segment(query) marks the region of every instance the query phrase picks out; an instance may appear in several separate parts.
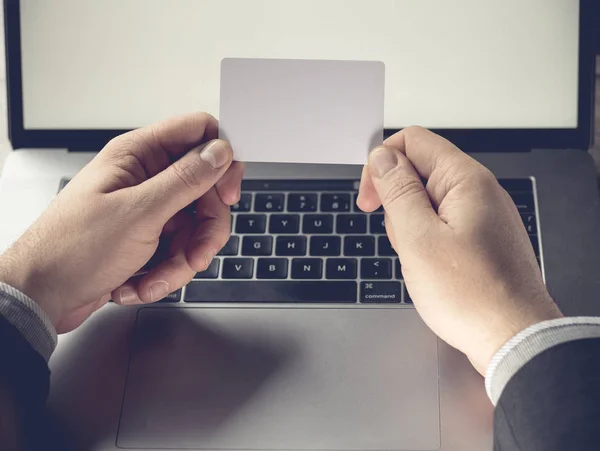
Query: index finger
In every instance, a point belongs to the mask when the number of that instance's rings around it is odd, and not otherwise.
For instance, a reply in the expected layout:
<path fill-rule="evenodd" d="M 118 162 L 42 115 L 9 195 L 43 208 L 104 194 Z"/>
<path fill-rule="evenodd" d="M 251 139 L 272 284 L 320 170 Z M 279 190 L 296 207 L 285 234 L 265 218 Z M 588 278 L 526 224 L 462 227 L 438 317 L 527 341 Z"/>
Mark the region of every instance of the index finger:
<path fill-rule="evenodd" d="M 416 126 L 410 126 L 393 135 L 384 141 L 384 145 L 390 147 L 398 149 L 405 154 L 422 178 L 429 179 L 437 169 L 445 169 L 451 166 L 458 165 L 457 169 L 466 162 L 474 160 L 449 141 L 442 137 L 424 128 Z"/>
<path fill-rule="evenodd" d="M 218 137 L 218 122 L 211 114 L 199 112 L 174 117 L 145 127 L 128 132 L 111 140 L 99 154 L 98 159 L 104 164 L 121 160 L 127 155 L 135 157 L 135 161 L 144 169 L 146 179 L 152 177 L 166 168 L 174 161 L 178 159 L 190 150 L 206 142 Z"/>

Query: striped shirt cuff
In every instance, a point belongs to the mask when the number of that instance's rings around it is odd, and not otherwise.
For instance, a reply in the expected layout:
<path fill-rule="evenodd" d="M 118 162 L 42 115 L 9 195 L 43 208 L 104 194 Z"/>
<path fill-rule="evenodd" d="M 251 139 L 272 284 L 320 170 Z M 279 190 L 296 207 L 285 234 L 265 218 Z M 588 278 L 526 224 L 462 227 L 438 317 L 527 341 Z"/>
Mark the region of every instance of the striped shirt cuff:
<path fill-rule="evenodd" d="M 19 331 L 26 340 L 47 362 L 55 348 L 57 343 L 57 333 L 47 314 L 29 297 L 18 290 L 4 283 L 0 282 L 0 314 L 14 327 Z"/>
<path fill-rule="evenodd" d="M 600 338 L 600 317 L 567 317 L 541 322 L 531 326 L 515 336 L 499 349 L 490 362 L 487 369 L 485 379 L 486 392 L 494 405 L 498 402 L 504 388 L 511 378 L 527 363 L 535 357 L 550 348 L 570 341 L 593 338 Z"/>

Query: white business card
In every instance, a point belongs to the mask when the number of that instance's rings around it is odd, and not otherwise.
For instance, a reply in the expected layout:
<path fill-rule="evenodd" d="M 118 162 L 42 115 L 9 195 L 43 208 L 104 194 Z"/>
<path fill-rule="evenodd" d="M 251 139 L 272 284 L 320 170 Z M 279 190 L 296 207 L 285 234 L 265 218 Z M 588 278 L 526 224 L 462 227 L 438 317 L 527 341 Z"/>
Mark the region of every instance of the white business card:
<path fill-rule="evenodd" d="M 251 59 L 226 58 L 221 64 L 220 111 L 220 137 L 229 141 L 234 151 L 234 158 L 239 161 L 254 162 L 350 164 L 364 164 L 371 149 L 382 143 L 383 137 L 384 109 L 385 67 L 382 62 L 370 61 Z"/>

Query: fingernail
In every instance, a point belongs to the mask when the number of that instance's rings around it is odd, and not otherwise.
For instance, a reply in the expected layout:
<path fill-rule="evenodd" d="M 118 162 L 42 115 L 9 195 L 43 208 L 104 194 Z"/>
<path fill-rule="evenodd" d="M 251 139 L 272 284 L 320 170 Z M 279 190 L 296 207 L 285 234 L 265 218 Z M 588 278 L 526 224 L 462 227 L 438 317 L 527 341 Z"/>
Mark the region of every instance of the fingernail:
<path fill-rule="evenodd" d="M 218 169 L 222 167 L 227 164 L 230 158 L 228 146 L 227 142 L 218 139 L 211 142 L 202 150 L 200 154 L 200 158 L 207 163 L 214 169 Z"/>
<path fill-rule="evenodd" d="M 397 156 L 395 151 L 391 149 L 383 147 L 379 147 L 372 151 L 369 157 L 368 165 L 374 176 L 381 178 L 397 166 L 398 162 Z"/>
<path fill-rule="evenodd" d="M 121 289 L 119 294 L 120 298 L 120 303 L 123 305 L 130 305 L 141 304 L 142 302 L 137 293 L 133 288 L 129 287 L 125 287 Z"/>
<path fill-rule="evenodd" d="M 150 291 L 150 297 L 152 302 L 156 301 L 166 296 L 169 292 L 169 284 L 164 281 L 159 281 L 150 285 L 149 289 Z"/>

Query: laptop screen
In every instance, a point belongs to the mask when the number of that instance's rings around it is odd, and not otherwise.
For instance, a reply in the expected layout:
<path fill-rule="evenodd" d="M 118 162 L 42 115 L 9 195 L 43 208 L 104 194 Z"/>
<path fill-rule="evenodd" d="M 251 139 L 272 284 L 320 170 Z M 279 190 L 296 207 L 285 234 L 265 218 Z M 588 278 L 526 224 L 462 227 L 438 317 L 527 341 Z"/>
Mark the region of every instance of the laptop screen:
<path fill-rule="evenodd" d="M 174 114 L 202 110 L 218 116 L 220 63 L 224 57 L 303 58 L 383 61 L 386 67 L 385 127 L 396 128 L 416 124 L 432 128 L 497 128 L 577 128 L 578 116 L 578 70 L 579 0 L 571 0 L 239 0 L 109 0 L 85 2 L 78 0 L 22 0 L 20 10 L 22 64 L 23 116 L 25 129 L 128 129 L 144 125 Z"/>

